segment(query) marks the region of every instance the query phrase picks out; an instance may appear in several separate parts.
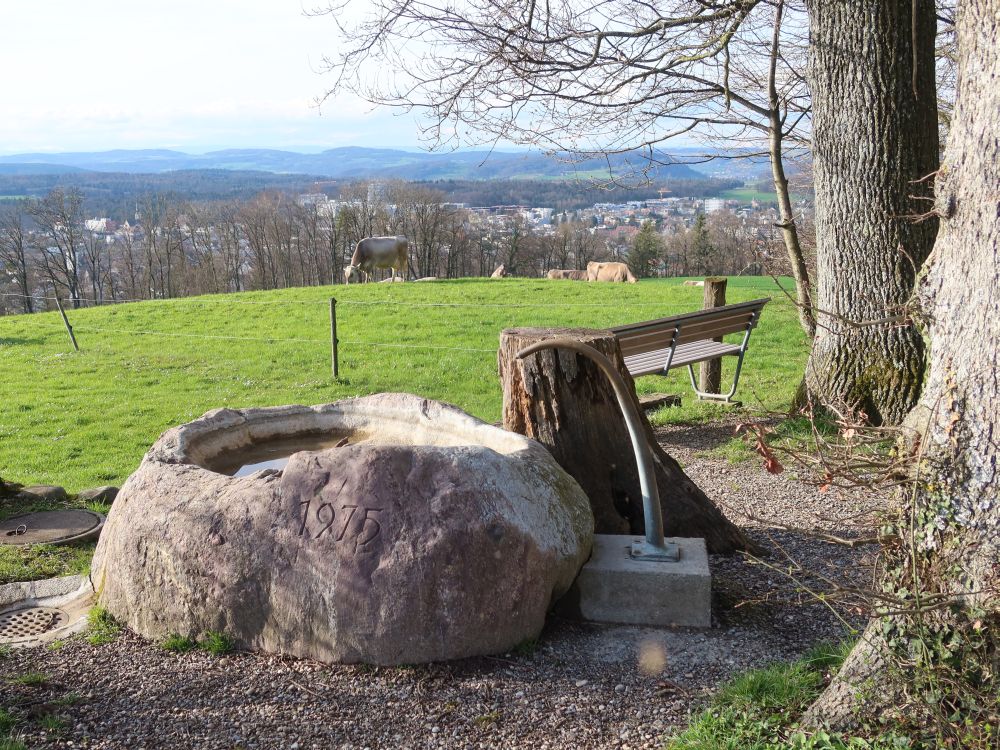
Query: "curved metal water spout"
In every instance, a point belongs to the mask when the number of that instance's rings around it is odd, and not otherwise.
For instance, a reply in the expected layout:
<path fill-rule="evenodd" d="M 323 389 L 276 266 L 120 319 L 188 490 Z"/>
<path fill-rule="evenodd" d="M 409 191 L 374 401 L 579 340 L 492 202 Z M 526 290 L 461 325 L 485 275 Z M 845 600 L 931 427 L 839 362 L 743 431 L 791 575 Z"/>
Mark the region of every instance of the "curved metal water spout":
<path fill-rule="evenodd" d="M 645 540 L 632 543 L 631 556 L 636 559 L 675 561 L 679 559 L 678 545 L 665 543 L 662 516 L 651 451 L 646 439 L 642 423 L 630 390 L 613 362 L 596 349 L 577 340 L 566 338 L 553 338 L 530 345 L 517 352 L 516 358 L 520 359 L 544 349 L 564 348 L 586 356 L 594 362 L 610 381 L 621 409 L 623 413 L 637 461 L 644 512 Z"/>

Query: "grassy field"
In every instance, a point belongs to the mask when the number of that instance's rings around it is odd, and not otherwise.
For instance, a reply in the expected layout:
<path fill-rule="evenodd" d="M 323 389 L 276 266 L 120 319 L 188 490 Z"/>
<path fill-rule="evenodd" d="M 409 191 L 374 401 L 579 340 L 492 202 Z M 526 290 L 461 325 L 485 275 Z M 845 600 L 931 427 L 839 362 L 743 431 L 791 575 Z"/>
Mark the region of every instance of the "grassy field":
<path fill-rule="evenodd" d="M 719 194 L 719 198 L 730 200 L 750 201 L 754 199 L 763 202 L 776 202 L 776 195 L 774 191 L 762 192 L 752 187 L 742 187 L 740 188 L 734 188 L 724 191 Z"/>
<path fill-rule="evenodd" d="M 68 311 L 82 350 L 73 353 L 57 313 L 0 317 L 0 476 L 11 482 L 61 484 L 72 492 L 97 484 L 121 484 L 159 434 L 212 408 L 322 402 L 383 391 L 406 391 L 450 402 L 489 422 L 500 419 L 501 393 L 494 356 L 501 329 L 516 326 L 608 326 L 700 309 L 702 288 L 683 286 L 678 279 L 648 280 L 635 285 L 602 285 L 557 281 L 512 279 L 314 288 L 136 303 Z M 729 302 L 772 296 L 752 341 L 739 394 L 751 409 L 782 409 L 789 403 L 801 375 L 808 348 L 791 305 L 769 278 L 730 278 Z M 659 421 L 710 420 L 726 407 L 693 401 L 685 371 L 667 378 L 643 377 L 639 392 L 682 392 L 685 405 L 659 413 Z M 333 380 L 330 370 L 328 300 L 331 294 L 338 298 L 341 379 Z"/>

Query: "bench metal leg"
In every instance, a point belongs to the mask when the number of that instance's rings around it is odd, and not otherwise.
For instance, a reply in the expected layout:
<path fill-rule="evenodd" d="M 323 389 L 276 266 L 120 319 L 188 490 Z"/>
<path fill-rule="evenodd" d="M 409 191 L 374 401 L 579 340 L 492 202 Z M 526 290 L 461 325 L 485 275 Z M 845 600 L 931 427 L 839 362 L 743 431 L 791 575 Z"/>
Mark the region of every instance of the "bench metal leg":
<path fill-rule="evenodd" d="M 737 363 L 732 386 L 728 393 L 724 394 L 716 394 L 699 391 L 692 364 L 688 364 L 687 367 L 692 387 L 698 398 L 702 400 L 707 400 L 718 401 L 729 404 L 735 403 L 732 398 L 736 391 L 739 379 L 745 352 L 739 352 Z"/>

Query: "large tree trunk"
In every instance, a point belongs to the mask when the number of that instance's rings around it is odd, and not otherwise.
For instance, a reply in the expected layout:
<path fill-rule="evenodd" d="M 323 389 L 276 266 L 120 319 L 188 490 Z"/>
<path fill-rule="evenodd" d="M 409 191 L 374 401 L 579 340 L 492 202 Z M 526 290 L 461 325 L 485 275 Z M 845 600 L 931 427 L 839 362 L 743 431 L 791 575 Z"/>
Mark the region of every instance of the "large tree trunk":
<path fill-rule="evenodd" d="M 503 427 L 543 442 L 564 469 L 578 481 L 592 502 L 597 533 L 644 534 L 644 521 L 637 465 L 625 422 L 609 381 L 593 362 L 572 352 L 540 351 L 518 362 L 515 354 L 527 345 L 558 336 L 567 336 L 586 343 L 614 361 L 634 393 L 634 384 L 624 364 L 617 341 L 609 331 L 521 328 L 502 331 L 498 360 L 503 387 Z M 683 472 L 678 463 L 658 446 L 651 427 L 643 415 L 644 433 L 652 449 L 666 535 L 682 537 L 704 537 L 710 553 L 727 553 L 752 547 L 744 535 Z"/>
<path fill-rule="evenodd" d="M 941 232 L 917 292 L 930 341 L 929 372 L 920 407 L 923 436 L 919 473 L 909 496 L 904 553 L 886 582 L 889 590 L 907 589 L 907 609 L 926 608 L 875 620 L 829 689 L 820 698 L 806 717 L 813 723 L 850 724 L 856 716 L 891 710 L 895 698 L 907 690 L 906 714 L 927 721 L 946 715 L 935 728 L 948 739 L 947 713 L 959 709 L 969 721 L 964 738 L 948 746 L 979 747 L 986 720 L 1000 712 L 997 660 L 1000 656 L 1000 424 L 1000 202 L 1000 55 L 996 46 L 1000 25 L 996 0 L 968 0 L 959 8 L 959 87 L 944 165 L 938 178 L 936 207 L 942 217 Z M 982 695 L 978 709 L 959 700 Z"/>
<path fill-rule="evenodd" d="M 812 397 L 821 403 L 863 411 L 873 423 L 898 424 L 918 400 L 924 367 L 924 347 L 919 333 L 911 326 L 894 322 L 870 325 L 898 312 L 911 298 L 916 275 L 933 245 L 938 221 L 915 222 L 912 217 L 929 212 L 930 181 L 918 182 L 938 169 L 938 151 L 934 65 L 935 9 L 931 0 L 809 0 L 810 48 L 809 76 L 813 106 L 813 159 L 816 200 L 818 328 L 805 379 Z"/>

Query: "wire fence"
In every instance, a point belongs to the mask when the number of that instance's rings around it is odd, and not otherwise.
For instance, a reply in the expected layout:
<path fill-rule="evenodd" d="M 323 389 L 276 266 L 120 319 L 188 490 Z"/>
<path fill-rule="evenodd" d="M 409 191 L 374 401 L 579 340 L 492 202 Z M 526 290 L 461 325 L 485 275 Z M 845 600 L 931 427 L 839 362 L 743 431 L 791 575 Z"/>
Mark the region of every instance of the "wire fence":
<path fill-rule="evenodd" d="M 258 343 L 265 344 L 282 343 L 331 345 L 331 338 L 313 338 L 270 336 L 251 336 L 168 331 L 134 328 L 105 327 L 85 323 L 71 326 L 74 333 L 96 333 L 125 336 L 144 336 Z M 426 350 L 496 354 L 497 348 L 466 347 L 424 343 L 374 341 L 345 338 L 336 338 L 337 345 L 408 350 Z M 202 305 L 222 306 L 233 304 L 250 304 L 290 306 L 303 305 L 329 307 L 329 301 L 273 301 L 220 300 L 212 302 L 206 301 Z M 536 305 L 504 305 L 496 304 L 480 305 L 469 303 L 443 304 L 435 303 L 408 303 L 401 301 L 390 301 L 381 304 L 394 304 L 399 306 L 423 308 L 432 307 L 445 308 L 449 307 L 470 308 L 486 307 L 502 309 L 507 307 L 520 308 L 530 308 Z M 95 300 L 86 298 L 59 298 L 51 296 L 0 293 L 4 296 L 65 303 L 74 301 L 94 304 Z M 380 303 L 341 301 L 338 306 L 349 304 L 367 305 Z M 63 330 L 57 326 L 52 326 L 45 331 L 54 334 Z M 125 303 L 125 299 L 98 305 Z M 544 304 L 539 307 L 559 307 L 558 305 Z M 192 303 L 182 298 L 173 298 L 180 302 Z M 161 300 L 140 300 L 145 301 L 165 301 Z"/>
<path fill-rule="evenodd" d="M 521 309 L 546 308 L 562 309 L 566 308 L 599 309 L 603 310 L 653 307 L 664 308 L 663 302 L 651 302 L 633 301 L 610 305 L 606 303 L 583 303 L 571 302 L 549 303 L 435 302 L 417 302 L 387 298 L 382 300 L 338 300 L 337 305 L 358 306 L 395 306 L 421 308 L 476 308 Z M 170 298 L 123 298 L 100 300 L 83 297 L 62 297 L 0 293 L 0 296 L 68 303 L 80 303 L 97 306 L 105 306 L 138 302 L 154 302 L 196 306 L 245 305 L 276 306 L 328 306 L 328 300 L 301 300 L 297 301 L 269 300 L 241 300 L 228 298 L 224 300 L 208 300 L 201 298 L 174 297 Z"/>
<path fill-rule="evenodd" d="M 612 304 L 588 302 L 426 302 L 387 298 L 379 300 L 337 300 L 336 307 L 358 307 L 362 308 L 391 306 L 406 309 L 468 309 L 506 311 L 510 310 L 555 309 L 580 311 L 597 310 L 624 314 L 628 311 L 655 308 L 662 314 L 690 311 L 690 306 L 672 305 L 654 301 L 629 301 Z M 330 300 L 264 300 L 185 298 L 126 299 L 100 300 L 81 296 L 65 298 L 42 295 L 28 295 L 4 292 L 0 296 L 66 304 L 77 303 L 97 307 L 138 302 L 167 302 L 173 305 L 216 308 L 241 305 L 279 307 L 330 307 Z M 177 338 L 258 343 L 320 344 L 331 345 L 332 337 L 312 338 L 277 336 L 254 336 L 166 331 L 143 328 L 123 328 L 97 326 L 85 321 L 71 327 L 67 320 L 66 329 L 79 333 L 94 333 L 130 336 Z M 391 349 L 443 351 L 496 354 L 497 347 L 488 348 L 409 342 L 392 342 L 337 338 L 335 343 L 342 345 Z M 508 319 L 499 327 L 503 328 L 525 325 L 525 321 L 513 321 Z M 62 329 L 54 326 L 51 333 Z M 531 325 L 540 325 L 537 320 Z"/>

